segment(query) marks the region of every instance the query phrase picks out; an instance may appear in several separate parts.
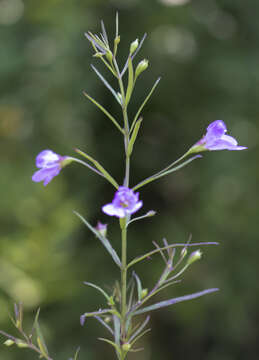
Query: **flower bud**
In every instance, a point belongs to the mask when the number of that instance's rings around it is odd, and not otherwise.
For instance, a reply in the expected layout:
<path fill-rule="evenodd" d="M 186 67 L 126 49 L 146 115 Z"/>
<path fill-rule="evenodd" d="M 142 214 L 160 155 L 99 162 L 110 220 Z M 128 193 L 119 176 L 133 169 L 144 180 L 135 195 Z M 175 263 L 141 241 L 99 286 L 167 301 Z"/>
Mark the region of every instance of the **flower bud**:
<path fill-rule="evenodd" d="M 125 351 L 129 351 L 131 347 L 132 346 L 128 343 L 124 343 L 122 346 L 122 349 Z"/>
<path fill-rule="evenodd" d="M 146 59 L 145 59 L 141 61 L 137 66 L 135 74 L 136 78 L 144 71 L 146 70 L 149 64 L 148 60 Z"/>
<path fill-rule="evenodd" d="M 114 40 L 114 44 L 117 46 L 120 42 L 120 36 L 118 35 Z"/>
<path fill-rule="evenodd" d="M 144 289 L 142 289 L 140 296 L 141 300 L 142 298 L 143 300 L 144 296 L 145 298 L 148 293 L 148 289 L 146 288 Z"/>
<path fill-rule="evenodd" d="M 4 345 L 8 346 L 8 347 L 13 345 L 15 342 L 13 340 L 9 339 L 7 339 L 4 343 Z"/>
<path fill-rule="evenodd" d="M 111 51 L 109 50 L 108 50 L 105 55 L 109 62 L 111 63 L 113 58 L 113 55 Z"/>
<path fill-rule="evenodd" d="M 181 255 L 180 253 L 182 259 L 183 258 L 187 255 L 187 249 L 184 247 L 181 251 Z"/>
<path fill-rule="evenodd" d="M 130 55 L 132 55 L 135 51 L 137 48 L 139 44 L 139 40 L 137 38 L 135 41 L 131 43 L 130 48 Z"/>
<path fill-rule="evenodd" d="M 16 345 L 20 348 L 28 348 L 28 344 L 20 340 L 19 339 L 16 343 Z"/>
<path fill-rule="evenodd" d="M 156 211 L 152 210 L 151 210 L 147 212 L 146 216 L 151 217 L 155 215 L 156 215 Z"/>
<path fill-rule="evenodd" d="M 106 236 L 107 232 L 107 224 L 102 224 L 99 220 L 95 228 L 99 234 L 103 236 L 104 237 Z"/>
<path fill-rule="evenodd" d="M 190 265 L 196 261 L 201 259 L 202 254 L 203 253 L 199 250 L 192 252 L 189 257 L 187 261 L 187 265 Z"/>

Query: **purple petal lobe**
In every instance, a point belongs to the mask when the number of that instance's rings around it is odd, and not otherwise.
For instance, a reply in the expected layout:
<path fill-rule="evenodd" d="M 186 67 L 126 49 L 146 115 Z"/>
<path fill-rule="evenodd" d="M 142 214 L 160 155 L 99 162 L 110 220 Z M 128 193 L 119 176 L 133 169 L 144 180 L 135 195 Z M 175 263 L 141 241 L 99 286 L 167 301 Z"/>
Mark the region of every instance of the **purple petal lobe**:
<path fill-rule="evenodd" d="M 121 218 L 122 218 L 128 215 L 128 214 L 132 214 L 139 210 L 142 207 L 143 203 L 142 201 L 139 201 L 139 193 L 134 193 L 133 190 L 123 186 L 120 186 L 115 194 L 114 198 L 112 202 L 102 207 L 103 212 L 110 216 L 115 216 Z"/>
<path fill-rule="evenodd" d="M 230 136 L 225 134 L 227 130 L 225 123 L 221 120 L 216 120 L 210 124 L 207 128 L 207 132 L 203 138 L 196 143 L 192 149 L 194 150 L 197 146 L 197 151 L 208 150 L 212 151 L 217 150 L 243 150 L 247 147 L 238 146 L 236 139 Z"/>
<path fill-rule="evenodd" d="M 61 170 L 62 166 L 62 162 L 67 158 L 53 152 L 54 151 L 48 150 L 44 150 L 38 154 L 36 158 L 36 165 L 40 170 L 37 171 L 33 174 L 32 179 L 35 182 L 39 182 L 43 181 L 44 186 L 46 186 L 54 177 L 58 175 Z"/>

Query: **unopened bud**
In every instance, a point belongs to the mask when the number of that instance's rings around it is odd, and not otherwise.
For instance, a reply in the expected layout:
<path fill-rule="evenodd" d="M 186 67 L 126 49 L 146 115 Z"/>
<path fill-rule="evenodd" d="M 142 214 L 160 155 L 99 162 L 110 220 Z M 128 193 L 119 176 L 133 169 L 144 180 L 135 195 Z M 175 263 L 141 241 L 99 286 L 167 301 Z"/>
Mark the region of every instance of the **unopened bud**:
<path fill-rule="evenodd" d="M 110 316 L 106 316 L 104 319 L 105 324 L 106 323 L 109 323 L 111 321 L 111 317 Z"/>
<path fill-rule="evenodd" d="M 139 44 L 139 40 L 137 38 L 135 41 L 131 43 L 130 48 L 130 55 L 132 55 L 135 51 L 137 48 Z"/>
<path fill-rule="evenodd" d="M 4 344 L 4 345 L 8 346 L 8 347 L 13 345 L 15 342 L 13 340 L 9 339 L 5 341 Z"/>
<path fill-rule="evenodd" d="M 116 305 L 115 304 L 113 297 L 111 296 L 110 298 L 109 296 L 108 305 L 112 306 Z"/>
<path fill-rule="evenodd" d="M 144 290 L 143 288 L 140 295 L 141 299 L 142 299 L 147 296 L 148 292 L 148 290 L 146 287 Z"/>
<path fill-rule="evenodd" d="M 16 345 L 20 348 L 28 348 L 28 344 L 20 340 L 19 339 L 16 343 Z"/>
<path fill-rule="evenodd" d="M 141 61 L 137 66 L 135 74 L 136 78 L 144 71 L 146 70 L 149 64 L 148 60 L 145 59 Z"/>
<path fill-rule="evenodd" d="M 109 50 L 108 50 L 105 55 L 109 62 L 111 63 L 113 58 L 113 55 L 111 51 Z"/>
<path fill-rule="evenodd" d="M 150 217 L 156 215 L 156 211 L 152 210 L 151 210 L 147 212 L 146 216 Z"/>
<path fill-rule="evenodd" d="M 124 343 L 122 346 L 122 349 L 125 351 L 129 351 L 131 347 L 132 346 L 128 343 Z"/>
<path fill-rule="evenodd" d="M 192 252 L 187 261 L 187 265 L 190 265 L 196 261 L 201 259 L 202 253 L 200 250 L 196 250 L 198 251 L 194 251 L 193 254 Z"/>
<path fill-rule="evenodd" d="M 107 232 L 107 224 L 102 224 L 99 220 L 95 228 L 99 234 L 100 233 L 104 238 L 106 236 Z"/>
<path fill-rule="evenodd" d="M 114 40 L 114 44 L 117 46 L 120 42 L 120 36 L 118 35 Z"/>
<path fill-rule="evenodd" d="M 187 249 L 185 248 L 184 247 L 181 251 L 181 255 L 180 253 L 182 259 L 183 258 L 187 255 Z"/>

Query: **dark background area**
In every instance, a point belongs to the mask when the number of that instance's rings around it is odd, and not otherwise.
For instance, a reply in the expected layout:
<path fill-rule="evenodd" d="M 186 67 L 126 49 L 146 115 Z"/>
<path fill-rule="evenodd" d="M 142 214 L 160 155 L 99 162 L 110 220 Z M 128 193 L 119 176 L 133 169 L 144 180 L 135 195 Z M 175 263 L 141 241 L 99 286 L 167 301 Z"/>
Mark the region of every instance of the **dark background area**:
<path fill-rule="evenodd" d="M 112 359 L 114 354 L 107 344 L 100 343 L 96 337 L 108 335 L 94 320 L 88 320 L 83 328 L 79 323 L 80 314 L 103 307 L 102 297 L 81 283 L 87 280 L 110 288 L 119 274 L 101 245 L 73 214 L 72 209 L 80 212 L 93 224 L 100 220 L 109 224 L 109 232 L 113 245 L 119 251 L 120 243 L 116 219 L 105 216 L 100 207 L 112 199 L 113 191 L 110 185 L 78 165 L 69 166 L 45 188 L 31 181 L 31 176 L 35 170 L 35 157 L 42 149 L 51 149 L 63 155 L 74 155 L 73 150 L 77 146 L 95 157 L 121 182 L 123 178 L 123 154 L 121 138 L 109 121 L 81 95 L 84 89 L 116 115 L 120 111 L 112 96 L 90 69 L 91 62 L 104 71 L 101 64 L 92 57 L 92 49 L 83 34 L 87 31 L 99 32 L 101 18 L 105 22 L 109 35 L 114 36 L 116 10 L 120 16 L 121 51 L 120 64 L 124 61 L 130 43 L 147 32 L 148 36 L 136 61 L 148 58 L 151 65 L 138 81 L 129 113 L 133 115 L 158 76 L 163 79 L 144 112 L 144 123 L 135 147 L 132 164 L 132 185 L 179 157 L 201 137 L 209 123 L 217 119 L 224 120 L 232 136 L 249 149 L 241 152 L 224 151 L 205 153 L 204 157 L 179 172 L 143 188 L 140 195 L 144 202 L 142 213 L 154 208 L 158 216 L 133 225 L 129 233 L 129 258 L 153 248 L 152 241 L 185 242 L 191 232 L 194 241 L 220 241 L 220 247 L 203 247 L 204 257 L 184 274 L 184 282 L 157 296 L 157 300 L 182 295 L 212 287 L 219 287 L 221 292 L 192 301 L 183 303 L 152 313 L 152 332 L 143 339 L 144 352 L 130 355 L 129 359 L 153 360 L 158 359 L 238 360 L 257 358 L 259 349 L 258 276 L 258 162 L 259 24 L 258 20 L 259 2 L 246 0 L 156 0 L 79 0 L 75 1 L 55 0 L 0 0 L 0 159 L 1 169 L 0 182 L 1 194 L 0 217 L 0 328 L 7 331 L 13 331 L 9 317 L 13 302 L 23 301 L 27 319 L 29 325 L 37 308 L 41 308 L 41 324 L 54 360 L 68 359 L 81 344 L 81 360 Z M 136 268 L 146 287 L 151 287 L 161 271 L 162 262 L 158 257 Z M 38 356 L 27 350 L 8 349 L 3 344 L 0 348 L 0 358 L 5 360 L 34 359 Z"/>

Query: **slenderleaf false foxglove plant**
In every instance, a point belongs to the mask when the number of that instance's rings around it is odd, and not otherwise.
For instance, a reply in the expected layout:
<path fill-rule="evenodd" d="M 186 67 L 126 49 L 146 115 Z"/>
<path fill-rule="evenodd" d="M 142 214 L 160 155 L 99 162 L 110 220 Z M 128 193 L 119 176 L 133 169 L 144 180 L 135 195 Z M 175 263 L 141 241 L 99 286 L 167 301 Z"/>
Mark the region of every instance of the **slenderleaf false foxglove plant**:
<path fill-rule="evenodd" d="M 122 138 L 125 161 L 123 182 L 118 181 L 93 157 L 78 149 L 74 151 L 85 159 L 59 155 L 50 150 L 45 150 L 39 153 L 36 159 L 36 165 L 38 169 L 31 179 L 36 182 L 43 181 L 44 185 L 49 184 L 52 179 L 59 174 L 62 168 L 72 162 L 80 163 L 110 183 L 116 191 L 113 200 L 102 207 L 102 211 L 109 216 L 118 218 L 121 231 L 121 256 L 118 255 L 107 235 L 107 224 L 98 223 L 96 227 L 92 226 L 85 218 L 76 212 L 75 213 L 87 227 L 100 241 L 119 269 L 120 273 L 120 283 L 116 282 L 113 291 L 107 292 L 101 287 L 88 281 L 83 283 L 93 288 L 102 294 L 105 302 L 104 307 L 92 312 L 86 312 L 80 316 L 80 322 L 83 326 L 86 318 L 92 317 L 107 329 L 112 337 L 99 339 L 114 347 L 117 360 L 124 360 L 129 352 L 136 352 L 135 343 L 150 330 L 145 328 L 150 318 L 149 314 L 143 322 L 135 325 L 135 319 L 138 315 L 151 312 L 183 301 L 190 300 L 219 290 L 215 288 L 203 290 L 195 293 L 153 303 L 147 306 L 145 304 L 162 290 L 181 281 L 185 271 L 202 257 L 200 249 L 193 251 L 188 255 L 189 248 L 195 246 L 216 245 L 216 242 L 191 243 L 191 241 L 170 244 L 165 238 L 160 245 L 154 242 L 155 248 L 128 261 L 127 247 L 128 227 L 132 223 L 155 215 L 155 211 L 150 210 L 146 214 L 131 218 L 144 205 L 136 190 L 151 182 L 179 170 L 201 156 L 198 154 L 190 157 L 189 155 L 205 151 L 222 150 L 242 150 L 247 148 L 238 145 L 234 138 L 226 134 L 227 129 L 223 121 L 219 120 L 214 121 L 208 126 L 206 134 L 181 157 L 164 168 L 130 188 L 130 166 L 131 156 L 143 119 L 141 115 L 144 107 L 158 85 L 160 77 L 155 83 L 140 105 L 134 117 L 130 119 L 128 115 L 128 109 L 134 89 L 140 74 L 146 70 L 149 64 L 146 58 L 135 65 L 134 60 L 144 42 L 146 35 L 139 42 L 138 38 L 130 44 L 127 58 L 125 59 L 124 66 L 120 69 L 117 60 L 117 55 L 120 38 L 118 24 L 118 16 L 116 16 L 116 33 L 112 44 L 108 37 L 103 22 L 100 36 L 89 32 L 85 34 L 94 49 L 94 57 L 100 60 L 117 80 L 117 86 L 115 90 L 93 64 L 92 68 L 97 76 L 111 93 L 119 104 L 123 120 L 112 114 L 90 95 L 84 92 L 85 97 L 98 108 L 116 128 Z M 20 334 L 18 338 L 4 332 L 0 331 L 8 339 L 5 344 L 9 346 L 15 344 L 19 347 L 27 347 L 33 350 L 46 360 L 53 360 L 50 356 L 38 323 L 39 310 L 34 321 L 35 342 L 32 333 L 27 334 L 23 329 L 22 318 L 22 305 L 15 306 L 15 316 L 13 323 Z M 160 254 L 164 264 L 163 270 L 152 288 L 148 289 L 143 286 L 143 280 L 133 271 L 129 280 L 129 271 L 133 266 L 156 254 Z M 71 360 L 77 360 L 78 356 L 77 352 Z M 105 321 L 108 316 L 111 322 Z M 127 80 L 123 79 L 126 72 Z"/>

